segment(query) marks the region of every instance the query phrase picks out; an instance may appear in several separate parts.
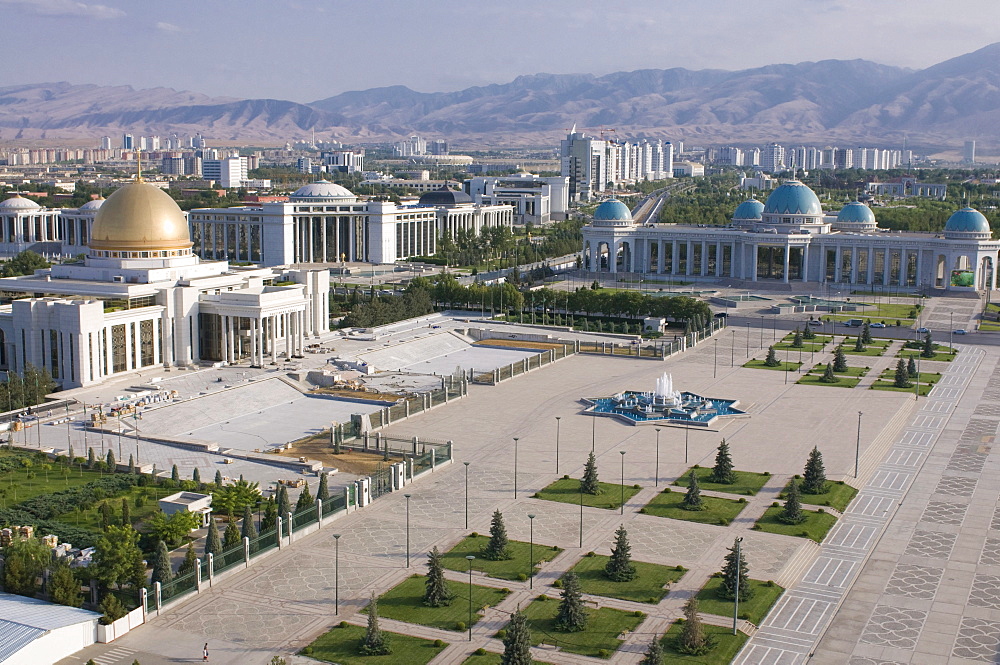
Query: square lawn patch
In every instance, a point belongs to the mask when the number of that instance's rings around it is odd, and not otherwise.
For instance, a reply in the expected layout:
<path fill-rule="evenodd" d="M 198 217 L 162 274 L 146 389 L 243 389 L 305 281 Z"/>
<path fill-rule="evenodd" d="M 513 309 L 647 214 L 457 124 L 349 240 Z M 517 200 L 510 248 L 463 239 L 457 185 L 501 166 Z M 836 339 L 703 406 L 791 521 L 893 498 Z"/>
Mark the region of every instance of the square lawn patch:
<path fill-rule="evenodd" d="M 800 502 L 804 504 L 823 506 L 829 506 L 840 512 L 844 511 L 859 490 L 841 481 L 827 481 L 825 492 L 818 494 L 810 494 L 800 491 Z M 790 486 L 786 485 L 778 499 L 783 499 Z"/>
<path fill-rule="evenodd" d="M 526 580 L 529 572 L 529 557 L 531 553 L 530 543 L 510 540 L 509 545 L 512 556 L 510 560 L 494 561 L 483 558 L 482 553 L 490 538 L 484 535 L 466 537 L 450 550 L 441 555 L 444 568 L 464 572 L 469 570 L 469 563 L 465 557 L 470 554 L 476 557 L 472 562 L 472 568 L 495 578 L 511 580 L 518 580 L 522 574 Z M 533 575 L 537 570 L 538 565 L 557 556 L 563 550 L 536 543 L 533 548 L 534 562 L 530 568 Z"/>
<path fill-rule="evenodd" d="M 571 478 L 561 478 L 536 493 L 535 498 L 579 505 L 581 499 L 580 480 Z M 583 505 L 590 507 L 609 509 L 617 509 L 621 506 L 622 490 L 622 485 L 618 484 L 598 482 L 600 493 L 596 495 L 582 493 Z M 641 490 L 637 487 L 626 485 L 624 489 L 624 496 L 626 503 Z"/>
<path fill-rule="evenodd" d="M 533 646 L 540 644 L 554 644 L 564 651 L 593 657 L 610 658 L 622 643 L 618 636 L 625 632 L 632 632 L 644 619 L 646 614 L 622 611 L 607 607 L 586 609 L 588 620 L 585 631 L 576 632 L 564 632 L 557 629 L 555 620 L 560 602 L 553 597 L 545 600 L 534 600 L 523 611 L 529 625 Z"/>
<path fill-rule="evenodd" d="M 796 371 L 803 363 L 790 361 L 790 362 L 781 361 L 780 364 L 772 367 L 765 364 L 765 359 L 752 359 L 743 365 L 744 368 L 759 369 L 781 371 Z"/>
<path fill-rule="evenodd" d="M 338 626 L 320 636 L 305 649 L 312 658 L 342 665 L 423 665 L 429 662 L 449 645 L 445 644 L 438 647 L 430 640 L 384 631 L 388 637 L 393 653 L 381 656 L 363 656 L 358 653 L 358 647 L 366 632 L 366 628 L 362 626 L 348 625 L 342 628 Z"/>
<path fill-rule="evenodd" d="M 800 385 L 807 385 L 827 387 L 852 388 L 858 385 L 861 379 L 856 377 L 840 375 L 836 375 L 836 382 L 829 383 L 821 381 L 823 374 L 806 374 L 799 379 L 796 383 Z"/>
<path fill-rule="evenodd" d="M 876 390 L 911 393 L 917 392 L 921 396 L 926 396 L 934 388 L 933 384 L 925 384 L 921 383 L 918 388 L 915 384 L 907 388 L 903 388 L 895 386 L 893 381 L 875 381 L 869 389 Z"/>
<path fill-rule="evenodd" d="M 467 630 L 456 625 L 460 622 L 466 625 L 469 620 L 468 604 L 469 594 L 469 585 L 451 581 L 447 582 L 455 597 L 450 605 L 436 608 L 422 604 L 427 576 L 413 575 L 378 598 L 379 615 L 386 618 L 448 630 Z M 494 606 L 501 602 L 508 594 L 499 589 L 477 585 L 472 585 L 472 604 L 475 611 L 472 618 L 473 625 L 481 618 L 480 609 Z"/>
<path fill-rule="evenodd" d="M 754 596 L 748 600 L 741 597 L 739 608 L 739 617 L 759 626 L 767 613 L 780 596 L 784 589 L 778 585 L 773 583 L 769 586 L 767 582 L 750 579 L 749 584 Z M 722 586 L 722 578 L 712 576 L 696 595 L 699 605 L 699 611 L 704 613 L 723 616 L 732 617 L 734 602 L 719 597 L 719 591 Z"/>
<path fill-rule="evenodd" d="M 682 623 L 674 622 L 661 640 L 664 651 L 664 662 L 672 664 L 709 665 L 727 665 L 731 662 L 747 640 L 748 636 L 740 631 L 734 636 L 731 628 L 702 623 L 705 634 L 715 643 L 714 649 L 700 656 L 693 656 L 682 653 L 674 649 L 674 643 L 681 633 Z"/>
<path fill-rule="evenodd" d="M 488 652 L 481 655 L 475 653 L 467 658 L 461 665 L 500 665 L 502 659 L 502 655 L 497 653 Z M 540 661 L 532 660 L 532 665 L 549 665 L 551 664 Z"/>
<path fill-rule="evenodd" d="M 741 495 L 753 496 L 767 483 L 771 476 L 766 473 L 735 471 L 737 479 L 734 484 L 724 484 L 712 482 L 709 479 L 712 473 L 712 467 L 693 467 L 701 489 Z M 676 486 L 687 487 L 690 474 L 692 469 L 688 470 L 672 484 Z"/>
<path fill-rule="evenodd" d="M 668 488 L 655 496 L 642 510 L 644 514 L 705 524 L 724 525 L 730 524 L 746 506 L 745 502 L 741 503 L 737 500 L 701 495 L 704 509 L 699 511 L 686 510 L 683 506 L 684 492 L 670 491 Z"/>
<path fill-rule="evenodd" d="M 953 360 L 955 356 L 955 352 L 953 348 L 941 345 L 935 344 L 934 355 L 926 358 L 920 355 L 922 349 L 912 349 L 904 347 L 898 355 L 903 358 L 915 357 L 921 361 L 928 361 L 949 362 Z"/>
<path fill-rule="evenodd" d="M 820 544 L 836 521 L 833 515 L 823 512 L 803 510 L 806 520 L 799 524 L 785 524 L 776 518 L 784 509 L 780 506 L 768 508 L 753 528 L 757 530 L 784 535 L 809 538 Z"/>
<path fill-rule="evenodd" d="M 636 578 L 630 581 L 616 582 L 606 577 L 604 569 L 610 559 L 609 555 L 584 556 L 569 572 L 576 573 L 579 577 L 582 590 L 585 593 L 630 601 L 656 604 L 667 594 L 669 585 L 681 578 L 687 570 L 682 567 L 671 567 L 644 562 L 632 561 L 637 573 Z"/>

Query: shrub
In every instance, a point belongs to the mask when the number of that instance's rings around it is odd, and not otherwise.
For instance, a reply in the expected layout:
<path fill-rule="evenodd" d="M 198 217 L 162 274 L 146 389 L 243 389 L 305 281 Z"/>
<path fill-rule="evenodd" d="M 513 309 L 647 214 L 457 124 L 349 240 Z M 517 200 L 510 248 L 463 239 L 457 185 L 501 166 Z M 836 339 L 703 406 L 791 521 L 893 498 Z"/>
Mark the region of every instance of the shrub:
<path fill-rule="evenodd" d="M 470 535 L 470 537 L 474 538 L 478 538 L 480 534 L 479 533 L 474 531 Z"/>
<path fill-rule="evenodd" d="M 303 655 L 308 656 L 312 654 L 314 649 L 310 646 L 306 646 L 299 652 Z"/>
<path fill-rule="evenodd" d="M 561 579 L 556 579 L 551 585 L 555 588 L 560 588 L 564 585 Z"/>
<path fill-rule="evenodd" d="M 663 490 L 662 489 L 662 493 L 667 494 L 671 493 L 671 489 L 668 487 Z"/>
<path fill-rule="evenodd" d="M 504 587 L 500 589 L 500 592 L 504 594 L 505 595 L 509 595 L 511 592 L 510 588 Z"/>
<path fill-rule="evenodd" d="M 527 575 L 523 573 L 519 573 L 517 576 L 518 581 L 527 581 Z"/>
<path fill-rule="evenodd" d="M 597 554 L 593 551 L 589 551 L 586 555 L 588 557 L 595 557 L 596 555 Z"/>
<path fill-rule="evenodd" d="M 571 477 L 567 474 L 564 474 L 562 477 L 562 479 L 567 480 Z"/>
<path fill-rule="evenodd" d="M 633 489 L 641 489 L 639 484 L 637 483 L 632 485 Z"/>
<path fill-rule="evenodd" d="M 602 648 L 598 650 L 598 657 L 603 658 L 609 658 L 611 654 L 611 652 L 607 649 Z"/>
<path fill-rule="evenodd" d="M 776 508 L 777 506 L 778 508 L 780 504 L 776 501 L 774 502 L 772 502 L 771 507 Z"/>
<path fill-rule="evenodd" d="M 505 638 L 508 632 L 504 629 L 500 629 L 502 630 L 497 631 L 496 637 L 501 640 Z"/>
<path fill-rule="evenodd" d="M 439 639 L 435 639 L 433 643 L 435 647 L 439 647 L 439 648 L 444 646 L 444 644 L 443 640 Z"/>
<path fill-rule="evenodd" d="M 544 602 L 548 600 L 548 597 L 544 594 L 540 594 L 537 598 L 538 601 Z"/>
<path fill-rule="evenodd" d="M 481 647 L 475 650 L 474 654 L 477 655 L 481 656 L 487 654 L 487 651 L 483 648 Z"/>
<path fill-rule="evenodd" d="M 338 624 L 340 628 L 347 628 L 349 624 L 348 623 L 347 621 L 342 621 Z"/>
<path fill-rule="evenodd" d="M 643 612 L 639 610 L 636 610 L 633 612 L 633 616 L 636 617 L 643 617 L 644 615 L 644 613 Z"/>
<path fill-rule="evenodd" d="M 746 498 L 742 497 L 740 497 L 737 502 L 741 504 L 743 504 L 747 503 L 747 502 Z"/>
<path fill-rule="evenodd" d="M 639 513 L 642 514 L 646 514 L 647 512 L 646 508 L 644 507 L 642 508 L 640 508 Z"/>

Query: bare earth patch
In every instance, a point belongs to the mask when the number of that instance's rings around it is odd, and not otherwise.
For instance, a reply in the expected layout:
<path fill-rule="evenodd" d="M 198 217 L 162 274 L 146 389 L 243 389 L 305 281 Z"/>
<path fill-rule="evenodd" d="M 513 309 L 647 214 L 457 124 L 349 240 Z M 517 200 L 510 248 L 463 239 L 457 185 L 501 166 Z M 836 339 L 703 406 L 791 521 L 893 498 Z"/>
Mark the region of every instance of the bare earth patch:
<path fill-rule="evenodd" d="M 295 442 L 291 450 L 284 450 L 276 453 L 282 457 L 295 458 L 304 457 L 322 462 L 325 466 L 337 468 L 341 472 L 359 475 L 370 475 L 379 463 L 383 461 L 382 453 L 354 451 L 345 446 L 341 455 L 334 454 L 330 439 L 330 432 L 326 432 Z"/>
<path fill-rule="evenodd" d="M 510 348 L 547 350 L 561 348 L 563 344 L 553 343 L 536 342 L 510 339 L 486 339 L 473 343 L 474 346 L 510 347 Z"/>

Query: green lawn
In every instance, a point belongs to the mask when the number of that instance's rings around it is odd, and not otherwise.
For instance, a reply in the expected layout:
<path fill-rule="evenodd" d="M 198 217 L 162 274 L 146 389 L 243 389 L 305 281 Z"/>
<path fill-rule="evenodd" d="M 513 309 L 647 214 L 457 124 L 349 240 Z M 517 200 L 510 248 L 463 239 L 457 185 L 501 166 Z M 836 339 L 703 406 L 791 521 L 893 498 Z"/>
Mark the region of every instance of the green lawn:
<path fill-rule="evenodd" d="M 679 580 L 687 569 L 642 562 L 632 560 L 638 574 L 634 580 L 623 582 L 614 582 L 607 578 L 604 572 L 605 567 L 609 560 L 610 556 L 597 555 L 583 557 L 569 572 L 575 573 L 579 576 L 582 589 L 584 593 L 637 602 L 657 604 L 667 594 L 669 585 Z"/>
<path fill-rule="evenodd" d="M 177 487 L 167 488 L 151 486 L 141 487 L 136 486 L 125 494 L 96 503 L 93 507 L 85 510 L 77 510 L 62 514 L 57 518 L 61 521 L 99 532 L 101 531 L 100 505 L 106 501 L 112 509 L 117 519 L 121 519 L 121 502 L 123 497 L 127 497 L 130 510 L 130 517 L 134 525 L 140 524 L 160 510 L 158 504 L 158 500 L 179 491 Z M 141 507 L 136 507 L 135 500 L 136 496 L 143 496 L 143 503 Z"/>
<path fill-rule="evenodd" d="M 634 630 L 644 619 L 646 615 L 636 616 L 632 613 L 606 607 L 587 609 L 588 622 L 585 630 L 580 632 L 563 632 L 557 629 L 555 621 L 560 601 L 553 597 L 546 600 L 533 600 L 523 611 L 528 621 L 533 646 L 544 643 L 557 645 L 561 650 L 593 657 L 610 658 L 623 642 L 617 637 L 624 632 Z"/>
<path fill-rule="evenodd" d="M 858 356 L 867 356 L 872 357 L 884 355 L 886 349 L 888 345 L 880 345 L 876 343 L 866 345 L 865 351 L 856 351 L 853 342 L 842 345 L 844 354 Z"/>
<path fill-rule="evenodd" d="M 379 615 L 387 618 L 447 630 L 466 630 L 469 622 L 469 585 L 451 581 L 447 583 L 455 597 L 450 605 L 437 608 L 429 607 L 423 604 L 426 577 L 422 575 L 413 575 L 378 598 Z M 499 589 L 477 585 L 472 585 L 473 625 L 481 618 L 480 610 L 499 604 L 508 594 Z M 458 622 L 464 622 L 465 627 L 457 627 Z"/>
<path fill-rule="evenodd" d="M 979 328 L 982 331 L 995 331 L 1000 330 L 1000 323 L 992 321 L 986 320 L 981 320 Z"/>
<path fill-rule="evenodd" d="M 848 485 L 842 481 L 827 481 L 826 486 L 826 492 L 819 494 L 814 494 L 800 493 L 800 502 L 804 504 L 823 506 L 829 506 L 842 513 L 857 493 L 858 490 Z M 790 486 L 786 486 L 782 492 L 787 492 Z M 782 493 L 778 498 L 784 498 Z"/>
<path fill-rule="evenodd" d="M 789 342 L 780 342 L 773 345 L 776 351 L 783 351 L 787 349 L 791 352 L 796 352 L 800 351 L 804 353 L 811 352 L 818 352 L 823 350 L 825 344 L 817 343 L 811 343 L 808 341 L 804 341 L 802 347 L 795 347 Z"/>
<path fill-rule="evenodd" d="M 921 362 L 926 361 L 949 362 L 955 357 L 954 348 L 938 345 L 934 355 L 928 358 L 920 356 L 921 350 L 915 349 L 903 348 L 897 356 L 906 359 L 913 357 L 918 358 Z"/>
<path fill-rule="evenodd" d="M 784 589 L 776 584 L 769 585 L 763 581 L 750 579 L 749 583 L 754 595 L 749 600 L 740 598 L 739 617 L 759 626 L 767 613 L 780 596 Z M 704 613 L 732 617 L 734 603 L 730 600 L 724 600 L 719 595 L 719 590 L 722 585 L 722 577 L 711 577 L 705 585 L 696 596 L 699 602 L 699 611 Z"/>
<path fill-rule="evenodd" d="M 41 461 L 37 459 L 31 459 L 31 467 L 0 473 L 0 506 L 8 507 L 44 494 L 49 494 L 80 486 L 101 478 L 101 472 L 89 470 L 85 468 L 81 471 L 79 465 L 70 469 L 51 460 Z M 11 455 L 8 451 L 0 451 L 1 456 Z M 50 467 L 46 472 L 45 466 Z"/>
<path fill-rule="evenodd" d="M 941 373 L 937 372 L 919 372 L 919 383 L 935 384 L 941 377 Z M 891 382 L 895 380 L 895 367 L 891 367 L 883 371 L 880 376 L 879 380 Z M 911 377 L 911 381 L 916 381 L 916 378 Z"/>
<path fill-rule="evenodd" d="M 876 390 L 908 393 L 913 394 L 916 390 L 920 396 L 927 396 L 933 388 L 933 384 L 922 384 L 917 388 L 913 386 L 907 388 L 903 388 L 895 386 L 893 381 L 876 381 L 869 389 Z"/>
<path fill-rule="evenodd" d="M 682 505 L 685 493 L 678 491 L 672 491 L 668 489 L 658 494 L 641 510 L 645 513 L 655 516 L 714 525 L 729 525 L 747 505 L 734 500 L 702 495 L 702 499 L 705 509 L 700 511 L 693 511 L 685 510 Z"/>
<path fill-rule="evenodd" d="M 756 494 L 770 479 L 770 474 L 751 472 L 735 471 L 737 478 L 736 482 L 732 484 L 723 484 L 711 482 L 708 477 L 712 474 L 712 467 L 693 467 L 701 489 L 751 496 Z M 687 487 L 691 469 L 687 470 L 672 484 L 681 487 Z"/>
<path fill-rule="evenodd" d="M 453 548 L 442 555 L 442 564 L 448 569 L 466 572 L 469 568 L 469 563 L 465 557 L 470 554 L 476 557 L 472 562 L 472 568 L 495 578 L 517 580 L 521 574 L 527 579 L 529 568 L 530 544 L 512 540 L 508 542 L 513 558 L 501 561 L 491 561 L 482 557 L 482 551 L 489 539 L 488 535 L 467 536 Z M 534 565 L 530 568 L 536 572 L 538 565 L 557 556 L 563 550 L 535 543 L 534 548 Z"/>
<path fill-rule="evenodd" d="M 768 508 L 755 525 L 753 529 L 784 535 L 809 538 L 820 544 L 836 521 L 833 515 L 823 512 L 803 510 L 803 514 L 808 518 L 803 523 L 793 525 L 785 524 L 776 518 L 784 509 L 780 506 Z"/>
<path fill-rule="evenodd" d="M 338 626 L 320 636 L 305 649 L 312 658 L 342 665 L 423 665 L 429 662 L 448 646 L 444 643 L 436 647 L 432 641 L 401 634 L 385 632 L 390 642 L 393 653 L 381 656 L 363 656 L 357 653 L 358 646 L 366 631 L 366 627 L 360 626 L 348 625 L 342 628 Z"/>
<path fill-rule="evenodd" d="M 752 359 L 742 366 L 746 368 L 785 371 L 794 371 L 801 367 L 803 363 L 791 361 L 787 362 L 781 361 L 779 365 L 772 367 L 766 365 L 763 359 Z"/>
<path fill-rule="evenodd" d="M 488 652 L 488 653 L 481 655 L 474 654 L 468 657 L 461 665 L 500 665 L 502 657 L 501 654 Z M 533 665 L 551 665 L 542 661 L 538 661 L 532 660 Z"/>
<path fill-rule="evenodd" d="M 824 318 L 832 318 L 838 320 L 861 319 L 867 320 L 872 323 L 883 322 L 890 326 L 894 324 L 897 319 L 905 324 L 914 320 L 908 314 L 918 305 L 906 303 L 895 303 L 889 304 L 881 301 L 878 306 L 873 303 L 857 303 L 859 309 L 854 312 L 847 312 L 843 314 L 824 315 Z"/>
<path fill-rule="evenodd" d="M 828 387 L 853 388 L 860 382 L 861 378 L 841 375 L 836 376 L 837 381 L 834 383 L 828 383 L 821 381 L 822 373 L 810 373 L 801 377 L 796 383 L 803 385 L 810 385 Z"/>
<path fill-rule="evenodd" d="M 731 662 L 747 640 L 748 636 L 740 631 L 733 636 L 731 627 L 727 627 L 703 624 L 705 634 L 715 642 L 715 647 L 709 652 L 700 656 L 692 656 L 678 652 L 672 646 L 681 633 L 681 623 L 674 622 L 661 640 L 664 650 L 664 662 L 671 665 L 678 664 L 701 665 L 727 665 Z"/>
<path fill-rule="evenodd" d="M 581 499 L 580 480 L 571 478 L 562 478 L 550 484 L 535 495 L 536 498 L 579 505 Z M 609 509 L 618 509 L 621 505 L 622 485 L 610 483 L 599 482 L 600 493 L 596 495 L 582 493 L 583 505 L 590 507 Z M 624 496 L 626 503 L 641 490 L 627 484 L 624 488 Z"/>

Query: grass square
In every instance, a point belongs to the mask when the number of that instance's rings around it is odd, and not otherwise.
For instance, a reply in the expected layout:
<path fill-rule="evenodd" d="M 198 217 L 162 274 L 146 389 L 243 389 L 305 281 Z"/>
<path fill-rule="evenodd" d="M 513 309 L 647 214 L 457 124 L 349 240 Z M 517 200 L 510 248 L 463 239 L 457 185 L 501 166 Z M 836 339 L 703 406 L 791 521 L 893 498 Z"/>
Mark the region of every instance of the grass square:
<path fill-rule="evenodd" d="M 935 345 L 935 353 L 932 357 L 926 358 L 920 355 L 922 349 L 915 349 L 903 348 L 897 356 L 906 359 L 913 357 L 922 362 L 926 361 L 949 362 L 953 360 L 955 356 L 954 350 L 950 347 L 939 345 Z"/>
<path fill-rule="evenodd" d="M 692 467 L 684 472 L 672 485 L 687 488 L 691 471 L 694 470 L 698 479 L 699 487 L 703 490 L 708 490 L 740 495 L 753 496 L 766 484 L 771 477 L 769 473 L 763 473 L 735 471 L 736 482 L 732 484 L 724 484 L 712 482 L 709 479 L 713 471 L 711 467 Z"/>
<path fill-rule="evenodd" d="M 475 653 L 467 658 L 461 665 L 500 665 L 502 659 L 502 655 L 497 653 L 488 652 L 481 655 Z M 549 665 L 551 664 L 540 661 L 532 660 L 533 665 Z"/>
<path fill-rule="evenodd" d="M 436 608 L 423 605 L 426 575 L 413 575 L 378 598 L 379 615 L 391 619 L 447 630 L 461 631 L 467 629 L 457 627 L 458 621 L 468 625 L 469 617 L 469 585 L 449 580 L 448 585 L 455 597 L 450 605 Z M 477 585 L 472 585 L 473 626 L 481 617 L 480 611 L 485 608 L 494 606 L 501 602 L 508 594 L 499 589 Z"/>
<path fill-rule="evenodd" d="M 684 492 L 672 491 L 669 488 L 658 494 L 640 511 L 654 516 L 706 524 L 721 525 L 725 526 L 732 522 L 747 505 L 736 500 L 702 495 L 702 499 L 705 509 L 700 511 L 690 511 L 683 508 Z"/>
<path fill-rule="evenodd" d="M 363 656 L 358 653 L 358 647 L 367 630 L 362 626 L 348 625 L 344 627 L 337 626 L 320 636 L 305 649 L 312 658 L 342 665 L 424 665 L 433 659 L 448 646 L 445 642 L 440 646 L 435 646 L 433 641 L 386 631 L 393 653 L 381 656 Z"/>
<path fill-rule="evenodd" d="M 607 578 L 604 569 L 611 557 L 602 555 L 584 556 L 569 572 L 575 573 L 579 576 L 581 587 L 584 593 L 637 602 L 657 604 L 668 592 L 667 587 L 681 578 L 687 570 L 682 567 L 671 567 L 632 560 L 637 572 L 636 578 L 630 581 L 616 582 Z"/>
<path fill-rule="evenodd" d="M 844 344 L 843 349 L 844 353 L 848 355 L 861 356 L 867 356 L 871 357 L 884 355 L 885 351 L 887 345 L 880 345 L 876 343 L 866 345 L 865 351 L 856 351 L 852 342 L 849 344 Z"/>
<path fill-rule="evenodd" d="M 572 478 L 562 478 L 547 486 L 535 494 L 535 498 L 579 505 L 581 499 L 580 480 Z M 600 494 L 594 495 L 583 493 L 583 505 L 590 507 L 608 509 L 617 509 L 621 506 L 622 492 L 623 486 L 619 484 L 599 482 Z M 624 485 L 624 498 L 626 503 L 641 489 L 630 485 Z"/>
<path fill-rule="evenodd" d="M 903 388 L 895 386 L 893 381 L 877 381 L 869 388 L 873 390 L 878 390 L 913 394 L 915 392 L 922 396 L 927 396 L 934 386 L 922 383 L 919 387 L 913 386 L 907 388 Z"/>
<path fill-rule="evenodd" d="M 818 494 L 810 494 L 800 491 L 800 503 L 805 504 L 823 506 L 829 506 L 842 513 L 857 493 L 857 489 L 841 481 L 827 481 L 825 492 Z M 783 489 L 779 499 L 784 498 L 784 494 L 789 490 L 790 484 Z"/>
<path fill-rule="evenodd" d="M 836 521 L 835 517 L 829 513 L 805 510 L 801 511 L 807 518 L 803 523 L 791 525 L 782 522 L 776 518 L 782 512 L 783 506 L 767 508 L 764 514 L 756 523 L 753 528 L 757 530 L 784 535 L 809 538 L 820 544 Z"/>
<path fill-rule="evenodd" d="M 731 628 L 702 623 L 705 634 L 715 641 L 715 647 L 707 653 L 700 656 L 693 656 L 681 653 L 673 648 L 674 642 L 681 635 L 682 623 L 674 622 L 660 641 L 664 650 L 665 662 L 672 664 L 709 665 L 728 665 L 732 661 L 748 639 L 747 635 L 741 632 L 733 636 Z"/>
<path fill-rule="evenodd" d="M 764 359 L 752 359 L 743 365 L 744 368 L 759 369 L 781 371 L 794 371 L 801 367 L 803 363 L 791 361 L 789 362 L 781 361 L 779 365 L 773 367 L 766 365 Z"/>
<path fill-rule="evenodd" d="M 536 543 L 533 548 L 534 558 L 533 565 L 529 566 L 530 543 L 512 540 L 508 543 L 513 559 L 499 561 L 492 561 L 482 557 L 482 552 L 489 540 L 488 535 L 467 536 L 450 550 L 442 555 L 442 564 L 446 568 L 467 573 L 470 564 L 465 557 L 470 554 L 476 557 L 472 562 L 472 568 L 495 578 L 511 580 L 519 580 L 522 574 L 526 580 L 530 569 L 534 575 L 539 564 L 552 559 L 560 553 L 562 549 Z"/>
<path fill-rule="evenodd" d="M 585 630 L 580 632 L 563 632 L 558 629 L 555 620 L 560 602 L 553 597 L 545 600 L 534 600 L 523 611 L 529 625 L 533 646 L 541 644 L 554 644 L 564 651 L 592 657 L 610 658 L 624 641 L 617 637 L 624 632 L 632 632 L 644 619 L 646 614 L 622 611 L 607 607 L 597 608 L 587 608 L 588 622 Z"/>
<path fill-rule="evenodd" d="M 823 374 L 806 374 L 799 379 L 796 383 L 802 385 L 809 385 L 827 387 L 852 388 L 860 383 L 861 378 L 841 375 L 836 375 L 836 382 L 830 383 L 821 381 Z"/>
<path fill-rule="evenodd" d="M 741 597 L 739 608 L 739 617 L 759 626 L 767 613 L 783 592 L 785 588 L 773 583 L 769 586 L 767 582 L 752 579 L 748 582 L 754 594 L 749 600 Z M 703 613 L 731 617 L 734 605 L 733 601 L 722 599 L 719 595 L 719 591 L 722 586 L 722 578 L 712 576 L 695 596 L 699 602 L 699 611 Z"/>

